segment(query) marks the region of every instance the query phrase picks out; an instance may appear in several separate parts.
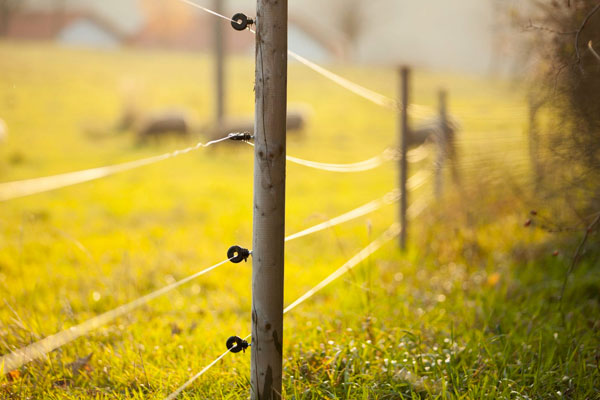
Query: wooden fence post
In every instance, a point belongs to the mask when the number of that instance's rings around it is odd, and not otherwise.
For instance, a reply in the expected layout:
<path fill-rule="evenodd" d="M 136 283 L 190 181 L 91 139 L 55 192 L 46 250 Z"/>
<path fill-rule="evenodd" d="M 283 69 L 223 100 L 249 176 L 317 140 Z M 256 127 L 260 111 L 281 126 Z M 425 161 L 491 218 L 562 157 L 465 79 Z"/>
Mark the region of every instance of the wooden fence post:
<path fill-rule="evenodd" d="M 223 28 L 223 21 L 217 18 L 213 18 L 214 28 L 214 59 L 215 63 L 214 67 L 215 79 L 215 120 L 214 122 L 216 131 L 220 134 L 223 126 L 223 120 L 225 111 L 224 88 L 224 51 Z M 223 14 L 224 4 L 225 0 L 214 0 L 213 4 L 213 8 L 218 14 Z"/>
<path fill-rule="evenodd" d="M 406 250 L 407 230 L 407 210 L 408 196 L 407 187 L 408 171 L 407 154 L 409 138 L 408 112 L 409 100 L 409 79 L 410 71 L 408 67 L 401 67 L 399 71 L 400 78 L 399 80 L 400 112 L 398 124 L 399 144 L 400 148 L 399 167 L 399 187 L 400 191 L 399 216 L 401 230 L 399 238 L 399 245 L 401 250 Z"/>
<path fill-rule="evenodd" d="M 444 90 L 440 90 L 438 94 L 439 108 L 439 124 L 436 128 L 436 136 L 437 154 L 435 164 L 434 193 L 437 200 L 441 197 L 443 189 L 443 168 L 448 155 L 448 134 L 449 136 L 446 103 L 446 93 Z"/>
<path fill-rule="evenodd" d="M 531 170 L 532 172 L 532 180 L 534 192 L 538 191 L 540 184 L 541 174 L 541 170 L 539 156 L 539 139 L 537 125 L 537 115 L 538 111 L 541 106 L 541 103 L 536 101 L 532 95 L 531 95 L 528 102 L 529 112 L 528 119 L 529 153 Z"/>
<path fill-rule="evenodd" d="M 255 75 L 255 145 L 252 291 L 251 400 L 266 400 L 281 399 L 282 393 L 283 300 L 284 261 L 285 193 L 287 70 L 287 0 L 257 0 Z"/>

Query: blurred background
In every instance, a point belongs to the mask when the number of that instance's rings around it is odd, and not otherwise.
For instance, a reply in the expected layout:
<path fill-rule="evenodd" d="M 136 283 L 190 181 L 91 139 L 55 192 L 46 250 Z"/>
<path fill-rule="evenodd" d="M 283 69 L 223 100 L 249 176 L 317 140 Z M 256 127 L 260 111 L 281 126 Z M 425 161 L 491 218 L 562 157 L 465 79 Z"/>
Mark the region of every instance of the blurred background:
<path fill-rule="evenodd" d="M 451 4 L 441 0 L 437 0 L 423 4 L 384 0 L 369 2 L 358 0 L 321 2 L 309 0 L 289 5 L 290 30 L 289 35 L 290 46 L 314 61 L 346 61 L 356 63 L 394 65 L 408 63 L 417 67 L 480 73 L 506 73 L 515 67 L 519 38 L 511 29 L 508 9 L 520 11 L 533 8 L 527 2 L 488 0 L 465 0 Z M 158 0 L 111 0 L 100 2 L 89 0 L 4 0 L 2 4 L 2 35 L 9 39 L 54 41 L 63 45 L 75 45 L 102 48 L 128 47 L 189 50 L 198 52 L 210 50 L 214 15 L 191 10 L 189 5 L 177 1 L 169 2 Z M 235 12 L 244 12 L 254 16 L 254 3 L 242 0 L 229 0 L 218 4 L 207 0 L 205 6 L 222 8 L 229 17 Z M 243 40 L 229 29 L 226 49 L 237 54 L 252 55 L 253 47 L 250 37 L 246 35 Z"/>
<path fill-rule="evenodd" d="M 402 252 L 393 240 L 337 283 L 285 317 L 285 389 L 288 399 L 321 398 L 597 398 L 600 298 L 600 4 L 594 0 L 428 0 L 306 0 L 289 2 L 289 48 L 308 60 L 288 58 L 288 154 L 301 160 L 287 165 L 286 234 L 291 234 L 357 210 L 361 216 L 286 245 L 285 304 L 290 304 L 397 221 L 400 67 L 408 66 L 408 163 L 410 219 L 407 248 Z M 248 0 L 0 0 L 0 357 L 182 279 L 224 258 L 229 246 L 252 244 L 253 149 L 244 142 L 223 141 L 205 148 L 198 144 L 254 129 L 254 34 L 234 30 L 228 18 L 239 11 L 255 17 L 255 3 Z M 0 373 L 0 398 L 164 398 L 223 351 L 224 337 L 249 331 L 251 302 L 249 262 L 209 273 L 25 365 Z M 184 398 L 247 398 L 249 357 L 227 357 L 183 394 Z"/>

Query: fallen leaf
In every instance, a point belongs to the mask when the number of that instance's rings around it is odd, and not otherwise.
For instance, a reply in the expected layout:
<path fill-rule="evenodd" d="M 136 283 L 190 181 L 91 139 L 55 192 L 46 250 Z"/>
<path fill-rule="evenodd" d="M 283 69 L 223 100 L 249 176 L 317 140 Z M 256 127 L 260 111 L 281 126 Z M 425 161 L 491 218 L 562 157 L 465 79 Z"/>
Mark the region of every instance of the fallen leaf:
<path fill-rule="evenodd" d="M 14 370 L 9 372 L 8 373 L 8 378 L 10 381 L 14 381 L 18 380 L 21 376 L 21 374 L 19 370 Z"/>

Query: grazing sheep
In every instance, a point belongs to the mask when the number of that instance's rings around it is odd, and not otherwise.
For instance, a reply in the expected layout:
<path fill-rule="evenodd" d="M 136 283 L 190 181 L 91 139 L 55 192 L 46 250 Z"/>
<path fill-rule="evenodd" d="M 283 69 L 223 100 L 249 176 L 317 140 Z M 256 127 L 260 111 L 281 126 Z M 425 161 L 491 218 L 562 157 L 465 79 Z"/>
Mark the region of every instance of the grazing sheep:
<path fill-rule="evenodd" d="M 409 147 L 415 147 L 421 145 L 427 140 L 436 141 L 438 136 L 443 132 L 442 122 L 438 116 L 433 118 L 429 119 L 422 122 L 409 132 Z M 454 137 L 458 128 L 458 123 L 449 117 L 446 123 L 446 127 L 450 140 Z"/>
<path fill-rule="evenodd" d="M 214 127 L 210 136 L 213 139 L 217 139 L 233 132 L 247 132 L 253 134 L 254 130 L 254 122 L 253 118 L 241 118 L 228 118 L 222 123 L 220 127 Z M 304 130 L 307 124 L 309 113 L 307 109 L 299 108 L 294 108 L 287 111 L 286 130 L 289 132 L 294 132 Z"/>
<path fill-rule="evenodd" d="M 150 138 L 158 139 L 169 134 L 174 134 L 181 137 L 188 137 L 191 131 L 189 118 L 184 112 L 178 111 L 168 111 L 165 112 L 150 114 L 142 118 L 140 122 L 136 124 L 136 134 L 139 142 L 142 143 L 147 142 Z"/>

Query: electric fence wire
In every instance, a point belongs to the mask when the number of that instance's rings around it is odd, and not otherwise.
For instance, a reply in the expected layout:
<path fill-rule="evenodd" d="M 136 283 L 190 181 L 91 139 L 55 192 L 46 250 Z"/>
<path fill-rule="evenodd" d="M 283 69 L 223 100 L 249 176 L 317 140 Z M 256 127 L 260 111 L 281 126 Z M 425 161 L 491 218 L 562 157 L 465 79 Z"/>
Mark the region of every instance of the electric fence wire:
<path fill-rule="evenodd" d="M 352 163 L 326 163 L 307 160 L 292 156 L 286 155 L 286 160 L 296 164 L 312 168 L 326 171 L 343 173 L 360 172 L 371 170 L 380 167 L 385 161 L 396 160 L 399 156 L 397 150 L 389 148 L 378 155 L 363 161 Z M 422 145 L 417 148 L 410 150 L 407 154 L 408 161 L 412 163 L 416 163 L 421 161 L 428 157 L 429 153 L 426 146 Z M 246 142 L 250 146 L 254 147 L 254 143 Z"/>
<path fill-rule="evenodd" d="M 375 104 L 398 112 L 403 104 L 388 97 L 349 80 L 323 67 L 293 51 L 288 49 L 288 55 L 312 70 L 349 91 Z M 492 118 L 480 115 L 481 113 L 472 111 L 472 107 L 457 107 L 458 113 L 461 119 L 482 120 L 508 120 L 505 117 Z M 419 118 L 429 118 L 437 112 L 431 107 L 412 103 L 408 105 L 409 115 Z M 526 116 L 526 108 L 523 106 L 511 106 L 500 109 L 510 114 L 510 120 L 520 120 Z M 189 0 L 178 0 L 186 4 L 204 11 L 227 21 L 236 22 L 232 19 Z M 248 28 L 251 33 L 256 34 L 254 29 Z"/>
<path fill-rule="evenodd" d="M 123 163 L 55 175 L 10 182 L 0 183 L 0 202 L 58 189 L 110 176 L 115 174 L 151 164 L 171 158 L 208 146 L 231 139 L 231 134 L 226 137 L 209 142 L 205 144 L 199 143 L 193 146 L 160 155 Z M 289 161 L 312 168 L 336 172 L 357 172 L 370 170 L 378 167 L 386 161 L 395 158 L 393 149 L 387 149 L 381 154 L 361 162 L 346 164 L 332 164 L 305 160 L 291 156 L 286 156 Z M 426 149 L 418 148 L 410 151 L 408 155 L 410 162 L 418 162 L 426 158 L 428 154 Z"/>
<path fill-rule="evenodd" d="M 309 60 L 292 50 L 288 50 L 288 55 L 307 67 L 333 82 L 353 93 L 379 106 L 393 110 L 399 111 L 401 104 L 397 101 L 390 98 L 349 80 Z M 436 113 L 432 108 L 426 106 L 414 104 L 408 104 L 410 114 L 416 117 L 427 117 Z M 225 20 L 236 22 L 230 18 L 207 8 L 189 0 L 178 0 L 184 3 L 209 13 Z M 256 34 L 255 30 L 249 29 L 251 33 Z"/>
<path fill-rule="evenodd" d="M 193 274 L 187 277 L 134 300 L 128 303 L 94 317 L 82 323 L 65 330 L 44 338 L 27 346 L 0 357 L 0 373 L 15 370 L 23 365 L 41 357 L 58 348 L 108 323 L 121 316 L 126 314 L 160 296 L 196 278 L 209 272 L 230 261 L 231 257 Z"/>
<path fill-rule="evenodd" d="M 56 349 L 122 316 L 160 296 L 184 284 L 221 266 L 231 260 L 230 258 L 141 297 L 128 303 L 106 312 L 70 328 L 52 335 L 0 357 L 0 370 L 9 371 L 16 369 L 29 362 L 39 358 Z M 380 199 L 373 201 L 341 215 L 294 234 L 285 237 L 286 242 L 306 236 L 357 218 L 377 210 L 384 206 L 398 201 L 399 196 L 395 191 L 391 191 Z M 423 185 L 428 176 L 417 173 L 409 181 L 409 187 L 416 188 Z"/>
<path fill-rule="evenodd" d="M 320 282 L 297 299 L 284 308 L 283 313 L 285 315 L 313 296 L 318 292 L 349 271 L 366 259 L 385 244 L 400 234 L 400 224 L 394 223 L 383 234 L 361 250 L 340 267 Z M 223 353 L 164 399 L 167 400 L 173 400 L 195 381 L 200 377 L 235 348 L 235 346 Z M 408 213 L 411 218 L 417 217 L 427 206 L 427 202 L 423 201 L 415 202 L 409 209 Z M 250 338 L 252 334 L 248 334 L 243 340 Z"/>
<path fill-rule="evenodd" d="M 381 208 L 386 205 L 392 204 L 398 201 L 400 197 L 399 191 L 397 189 L 389 192 L 381 198 L 374 200 L 346 213 L 304 230 L 288 236 L 285 239 L 286 242 L 335 226 L 371 213 Z M 425 184 L 426 180 L 432 174 L 428 171 L 420 171 L 407 180 L 407 186 L 409 190 L 415 190 Z"/>
<path fill-rule="evenodd" d="M 145 166 L 175 157 L 231 139 L 230 134 L 228 136 L 208 142 L 204 144 L 199 142 L 193 146 L 154 156 L 128 162 L 83 170 L 43 177 L 33 178 L 24 180 L 0 183 L 0 202 L 53 190 L 110 176 L 122 172 Z"/>

